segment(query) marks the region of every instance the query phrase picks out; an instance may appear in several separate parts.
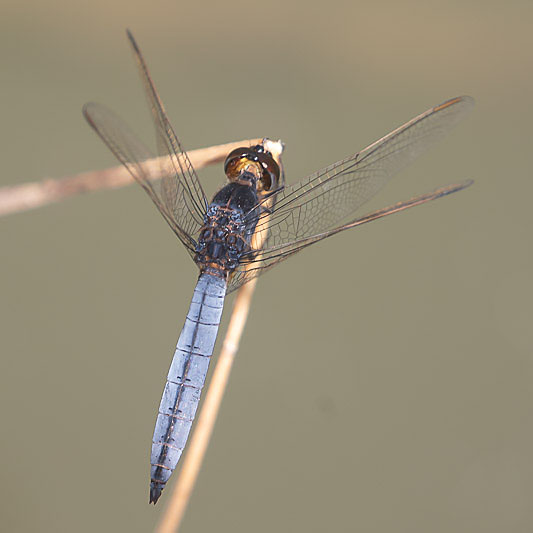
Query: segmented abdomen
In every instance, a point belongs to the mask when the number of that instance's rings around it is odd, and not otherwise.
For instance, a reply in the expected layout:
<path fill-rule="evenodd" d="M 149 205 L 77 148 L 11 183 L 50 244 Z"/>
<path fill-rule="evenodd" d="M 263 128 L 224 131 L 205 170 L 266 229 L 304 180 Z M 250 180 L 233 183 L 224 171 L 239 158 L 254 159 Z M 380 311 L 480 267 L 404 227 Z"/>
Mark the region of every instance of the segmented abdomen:
<path fill-rule="evenodd" d="M 221 317 L 226 289 L 226 282 L 221 278 L 205 273 L 200 275 L 186 319 L 185 324 L 180 335 L 167 379 L 160 405 L 153 437 L 151 460 L 151 472 L 150 503 L 156 503 L 165 485 L 176 466 L 186 443 L 199 401 L 215 342 Z"/>

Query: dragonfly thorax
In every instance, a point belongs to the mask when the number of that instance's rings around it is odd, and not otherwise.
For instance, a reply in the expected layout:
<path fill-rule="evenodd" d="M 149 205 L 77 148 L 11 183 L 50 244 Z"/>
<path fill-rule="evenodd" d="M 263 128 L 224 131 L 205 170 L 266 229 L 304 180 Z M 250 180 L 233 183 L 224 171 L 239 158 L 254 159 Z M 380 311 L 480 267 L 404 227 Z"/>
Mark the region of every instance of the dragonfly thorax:
<path fill-rule="evenodd" d="M 195 261 L 202 271 L 209 271 L 217 275 L 225 277 L 236 268 L 243 253 L 249 251 L 251 239 L 256 226 L 258 217 L 254 211 L 257 204 L 257 193 L 254 186 L 233 182 L 222 188 L 215 196 L 204 217 L 204 226 L 201 228 L 196 249 Z"/>

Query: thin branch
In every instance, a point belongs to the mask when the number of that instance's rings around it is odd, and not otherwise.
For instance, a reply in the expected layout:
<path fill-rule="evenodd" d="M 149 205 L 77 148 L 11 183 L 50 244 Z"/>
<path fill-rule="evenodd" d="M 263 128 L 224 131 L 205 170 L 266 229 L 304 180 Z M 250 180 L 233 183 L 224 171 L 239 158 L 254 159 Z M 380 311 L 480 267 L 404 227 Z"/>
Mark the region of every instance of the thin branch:
<path fill-rule="evenodd" d="M 174 533 L 179 529 L 201 468 L 228 381 L 231 370 L 248 315 L 252 297 L 258 278 L 254 278 L 239 289 L 234 304 L 233 310 L 221 351 L 206 393 L 204 402 L 202 407 L 177 481 L 166 510 L 156 531 L 158 533 Z M 252 247 L 257 250 L 261 250 L 268 235 L 268 222 L 253 234 Z M 267 141 L 269 151 L 276 159 L 282 170 L 281 155 L 284 146 L 280 141 Z M 264 203 L 265 207 L 273 208 L 274 196 L 268 201 Z"/>
<path fill-rule="evenodd" d="M 69 197 L 87 192 L 105 189 L 115 189 L 129 184 L 134 181 L 124 166 L 118 166 L 102 170 L 87 172 L 59 179 L 47 179 L 40 182 L 34 182 L 0 188 L 0 216 L 29 210 L 63 200 Z M 194 168 L 199 169 L 209 165 L 223 161 L 229 152 L 238 147 L 249 145 L 258 144 L 262 139 L 254 139 L 230 143 L 189 151 L 188 155 Z M 160 167 L 159 158 L 150 161 L 156 173 Z"/>

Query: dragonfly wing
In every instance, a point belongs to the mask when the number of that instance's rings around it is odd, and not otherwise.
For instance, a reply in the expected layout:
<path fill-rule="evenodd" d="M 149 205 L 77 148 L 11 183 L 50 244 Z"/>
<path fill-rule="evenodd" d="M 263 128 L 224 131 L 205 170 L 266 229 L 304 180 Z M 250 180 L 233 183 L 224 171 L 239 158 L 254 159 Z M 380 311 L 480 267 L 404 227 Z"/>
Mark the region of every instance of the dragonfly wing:
<path fill-rule="evenodd" d="M 346 230 L 402 211 L 460 191 L 472 185 L 473 181 L 469 180 L 464 182 L 439 188 L 431 192 L 419 195 L 405 201 L 377 210 L 355 219 L 342 226 L 299 240 L 262 250 L 259 255 L 250 254 L 244 257 L 238 269 L 234 271 L 228 285 L 228 293 L 232 292 L 252 279 L 266 272 L 285 259 L 316 242 Z"/>
<path fill-rule="evenodd" d="M 473 99 L 466 95 L 449 100 L 424 112 L 361 151 L 313 174 L 298 183 L 287 187 L 278 194 L 272 213 L 264 212 L 257 226 L 258 230 L 268 227 L 268 237 L 264 245 L 265 249 L 319 234 L 343 224 L 352 217 L 356 210 L 369 200 L 395 175 L 431 146 L 446 135 L 473 107 Z"/>
<path fill-rule="evenodd" d="M 162 200 L 186 233 L 196 235 L 203 224 L 203 217 L 208 205 L 207 199 L 197 175 L 186 152 L 183 148 L 172 127 L 141 52 L 131 32 L 128 29 L 127 34 L 140 74 L 151 111 L 155 130 L 158 152 L 161 157 L 160 161 L 162 178 L 160 189 Z"/>
<path fill-rule="evenodd" d="M 175 216 L 175 212 L 166 201 L 161 189 L 162 185 L 160 177 L 161 170 L 153 153 L 144 145 L 127 125 L 113 112 L 101 104 L 89 103 L 83 107 L 83 113 L 87 121 L 117 158 L 128 170 L 134 178 L 148 194 L 170 226 L 192 255 L 194 252 L 196 243 L 190 232 L 186 231 L 182 225 L 185 220 L 191 219 L 185 226 L 190 228 L 193 218 L 193 212 L 183 213 L 179 219 Z"/>
<path fill-rule="evenodd" d="M 250 254 L 242 259 L 240 266 L 231 276 L 228 286 L 228 293 L 233 291 L 252 279 L 264 273 L 280 262 L 314 243 L 341 232 L 361 225 L 405 210 L 451 194 L 459 191 L 471 185 L 473 181 L 469 180 L 459 184 L 455 184 L 439 188 L 431 192 L 416 196 L 408 200 L 377 210 L 355 219 L 343 225 L 313 236 L 262 250 L 259 255 Z"/>
<path fill-rule="evenodd" d="M 424 112 L 359 152 L 317 172 L 291 186 L 286 187 L 276 195 L 274 207 L 263 212 L 255 229 L 268 234 L 261 249 L 252 251 L 242 258 L 242 264 L 234 273 L 229 286 L 230 291 L 262 273 L 290 255 L 317 241 L 349 228 L 445 195 L 464 188 L 465 184 L 449 186 L 363 217 L 353 218 L 356 211 L 376 194 L 394 175 L 403 169 L 427 149 L 441 139 L 472 109 L 474 102 L 470 96 L 461 96 L 449 100 Z"/>

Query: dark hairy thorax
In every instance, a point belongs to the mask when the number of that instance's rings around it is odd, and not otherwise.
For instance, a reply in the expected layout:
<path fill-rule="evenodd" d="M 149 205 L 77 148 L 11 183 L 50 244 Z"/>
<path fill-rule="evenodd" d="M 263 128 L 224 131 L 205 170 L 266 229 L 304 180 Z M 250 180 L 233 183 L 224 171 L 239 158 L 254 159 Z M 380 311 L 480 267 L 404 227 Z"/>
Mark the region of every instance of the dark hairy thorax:
<path fill-rule="evenodd" d="M 204 217 L 204 225 L 201 229 L 196 250 L 195 261 L 203 272 L 209 272 L 220 277 L 226 278 L 238 265 L 242 254 L 249 251 L 251 241 L 259 215 L 257 190 L 253 182 L 230 182 L 218 192 L 213 199 Z"/>
<path fill-rule="evenodd" d="M 267 208 L 259 206 L 258 200 L 275 191 L 280 177 L 280 169 L 270 150 L 271 141 L 264 139 L 262 143 L 254 146 L 237 148 L 228 154 L 224 166 L 226 176 L 230 182 L 217 192 L 204 217 L 204 225 L 201 229 L 196 249 L 195 260 L 200 270 L 227 279 L 228 275 L 236 269 L 243 254 L 250 251 L 252 239 L 260 214 Z"/>

